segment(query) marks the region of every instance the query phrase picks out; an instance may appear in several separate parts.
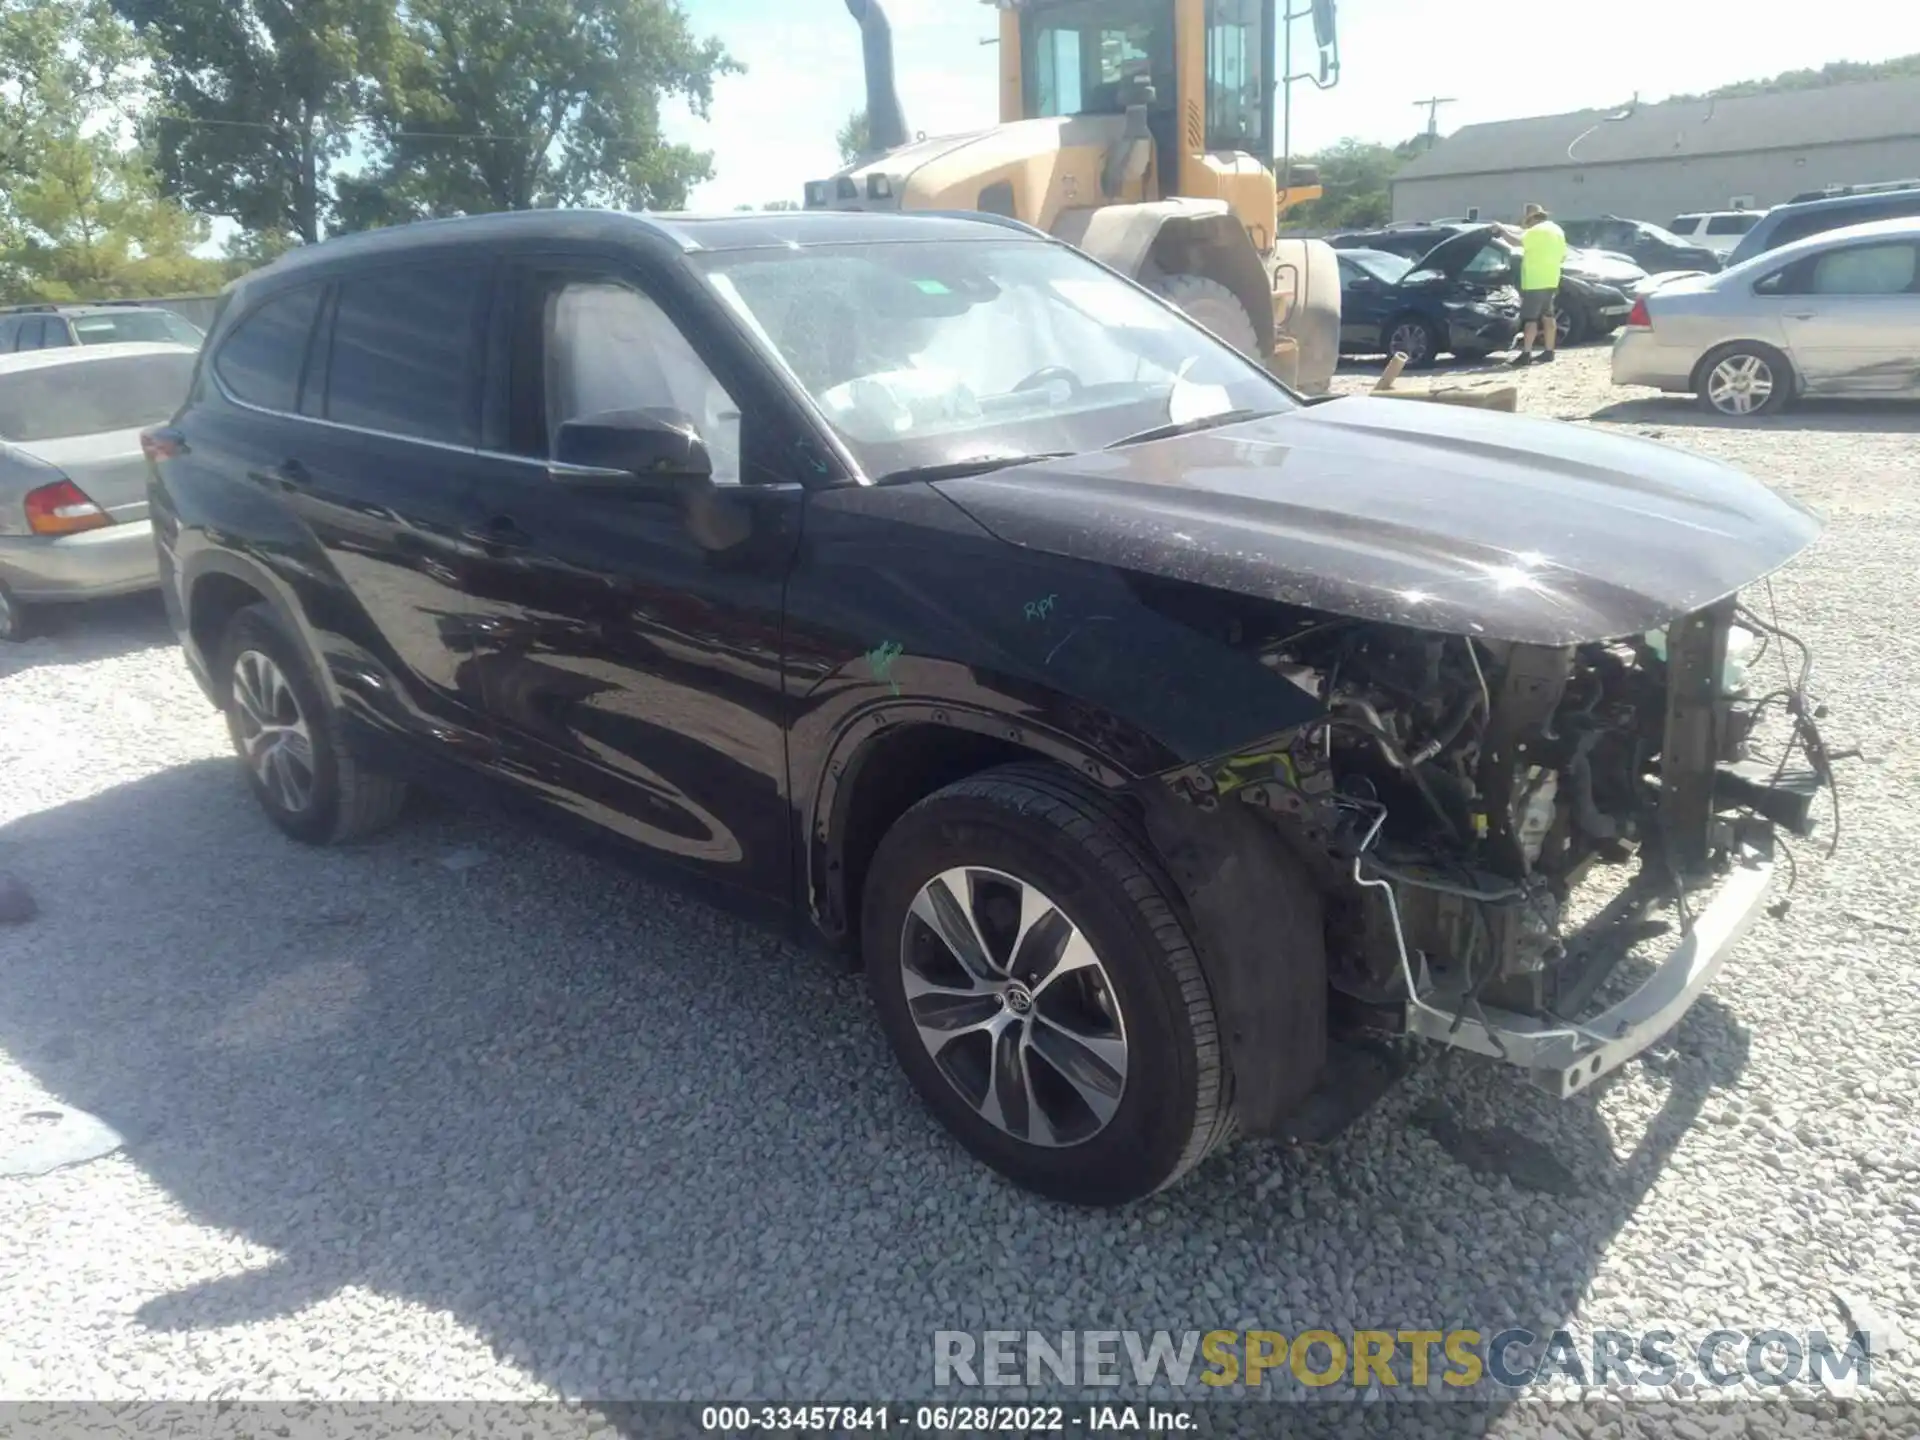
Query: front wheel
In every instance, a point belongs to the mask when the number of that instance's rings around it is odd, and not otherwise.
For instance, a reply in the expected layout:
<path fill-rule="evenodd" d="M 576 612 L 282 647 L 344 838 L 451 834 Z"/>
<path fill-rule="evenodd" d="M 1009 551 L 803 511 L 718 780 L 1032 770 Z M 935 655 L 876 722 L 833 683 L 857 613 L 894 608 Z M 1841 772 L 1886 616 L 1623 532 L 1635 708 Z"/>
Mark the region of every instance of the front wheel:
<path fill-rule="evenodd" d="M 1587 338 L 1584 329 L 1579 312 L 1562 302 L 1556 308 L 1555 322 L 1556 334 L 1556 346 L 1576 344 Z"/>
<path fill-rule="evenodd" d="M 1174 889 L 1133 821 L 1110 800 L 1067 774 L 1039 765 L 1015 764 L 946 787 L 906 812 L 883 840 L 865 887 L 861 934 L 870 986 L 892 1049 L 927 1105 L 968 1150 L 1022 1186 L 1054 1199 L 1089 1205 L 1123 1204 L 1171 1184 L 1199 1163 L 1230 1131 L 1231 1086 L 1209 992 Z"/>
<path fill-rule="evenodd" d="M 1224 342 L 1257 361 L 1265 361 L 1258 353 L 1258 333 L 1253 319 L 1234 292 L 1227 285 L 1203 276 L 1150 272 L 1141 276 L 1141 283 L 1173 305 Z"/>
<path fill-rule="evenodd" d="M 1387 355 L 1402 354 L 1406 355 L 1408 368 L 1422 368 L 1433 363 L 1439 352 L 1439 339 L 1432 325 L 1416 316 L 1406 316 L 1396 321 L 1389 327 L 1386 339 Z"/>
<path fill-rule="evenodd" d="M 406 791 L 399 781 L 371 772 L 340 743 L 336 721 L 299 646 L 287 636 L 271 609 L 261 604 L 238 612 L 229 626 L 219 652 L 216 673 L 223 688 L 230 737 L 258 803 L 277 827 L 296 840 L 312 844 L 338 843 L 370 835 L 390 824 L 402 809 Z"/>

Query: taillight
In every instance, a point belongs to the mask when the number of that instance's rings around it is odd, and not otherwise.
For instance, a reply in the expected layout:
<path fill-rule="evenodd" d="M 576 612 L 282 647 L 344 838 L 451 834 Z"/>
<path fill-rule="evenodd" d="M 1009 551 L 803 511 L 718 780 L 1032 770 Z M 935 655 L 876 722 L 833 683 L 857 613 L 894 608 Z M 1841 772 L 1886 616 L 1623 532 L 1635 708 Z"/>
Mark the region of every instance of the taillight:
<path fill-rule="evenodd" d="M 1625 323 L 1628 328 L 1651 328 L 1650 313 L 1646 297 L 1643 296 L 1636 298 Z"/>
<path fill-rule="evenodd" d="M 141 431 L 140 442 L 144 456 L 150 462 L 173 458 L 185 454 L 187 448 L 183 437 L 179 431 L 171 427 L 156 427 Z"/>
<path fill-rule="evenodd" d="M 29 530 L 37 535 L 63 535 L 104 527 L 112 523 L 109 516 L 68 479 L 32 490 L 24 497 L 24 508 Z"/>

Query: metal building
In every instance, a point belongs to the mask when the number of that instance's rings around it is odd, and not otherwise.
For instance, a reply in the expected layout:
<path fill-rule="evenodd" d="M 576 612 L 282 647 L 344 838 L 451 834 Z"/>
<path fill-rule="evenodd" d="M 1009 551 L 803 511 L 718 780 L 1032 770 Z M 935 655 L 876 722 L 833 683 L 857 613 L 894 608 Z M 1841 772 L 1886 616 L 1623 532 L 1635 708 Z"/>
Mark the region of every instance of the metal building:
<path fill-rule="evenodd" d="M 1825 186 L 1920 177 L 1920 78 L 1900 78 L 1746 97 L 1667 102 L 1465 126 L 1401 168 L 1392 184 L 1392 217 L 1397 221 L 1467 216 L 1474 208 L 1486 219 L 1515 219 L 1527 201 L 1539 201 L 1560 217 L 1585 218 L 1609 214 L 1661 223 L 1686 212 L 1734 208 L 1764 208 Z"/>

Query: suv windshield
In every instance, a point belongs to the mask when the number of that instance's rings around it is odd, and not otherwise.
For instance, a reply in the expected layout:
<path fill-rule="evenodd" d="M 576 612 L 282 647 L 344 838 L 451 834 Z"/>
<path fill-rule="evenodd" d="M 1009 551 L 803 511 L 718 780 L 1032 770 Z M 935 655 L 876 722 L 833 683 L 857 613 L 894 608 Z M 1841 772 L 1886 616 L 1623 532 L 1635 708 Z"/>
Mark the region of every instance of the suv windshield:
<path fill-rule="evenodd" d="M 1296 402 L 1269 374 L 1154 299 L 1063 246 L 1024 240 L 907 242 L 713 254 L 699 259 L 711 284 L 806 389 L 870 476 L 1000 456 L 1094 450 L 1153 427 L 1233 412 L 1289 410 Z"/>
<path fill-rule="evenodd" d="M 1412 267 L 1412 262 L 1403 257 L 1384 252 L 1368 251 L 1348 251 L 1341 257 L 1357 269 L 1388 285 L 1398 284 Z"/>

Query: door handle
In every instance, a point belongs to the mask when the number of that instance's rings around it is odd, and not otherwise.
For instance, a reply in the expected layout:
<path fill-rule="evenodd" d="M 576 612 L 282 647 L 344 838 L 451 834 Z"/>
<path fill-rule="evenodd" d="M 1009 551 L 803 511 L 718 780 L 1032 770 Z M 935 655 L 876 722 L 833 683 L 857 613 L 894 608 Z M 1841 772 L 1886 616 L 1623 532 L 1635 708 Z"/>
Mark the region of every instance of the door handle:
<path fill-rule="evenodd" d="M 509 516 L 494 516 L 481 524 L 462 531 L 461 538 L 481 548 L 489 554 L 496 555 L 529 548 L 533 543 L 533 537 L 526 532 Z"/>
<path fill-rule="evenodd" d="M 1785 313 L 1785 318 L 1796 320 L 1811 320 L 1817 318 L 1817 312 L 1809 311 L 1794 311 Z"/>

